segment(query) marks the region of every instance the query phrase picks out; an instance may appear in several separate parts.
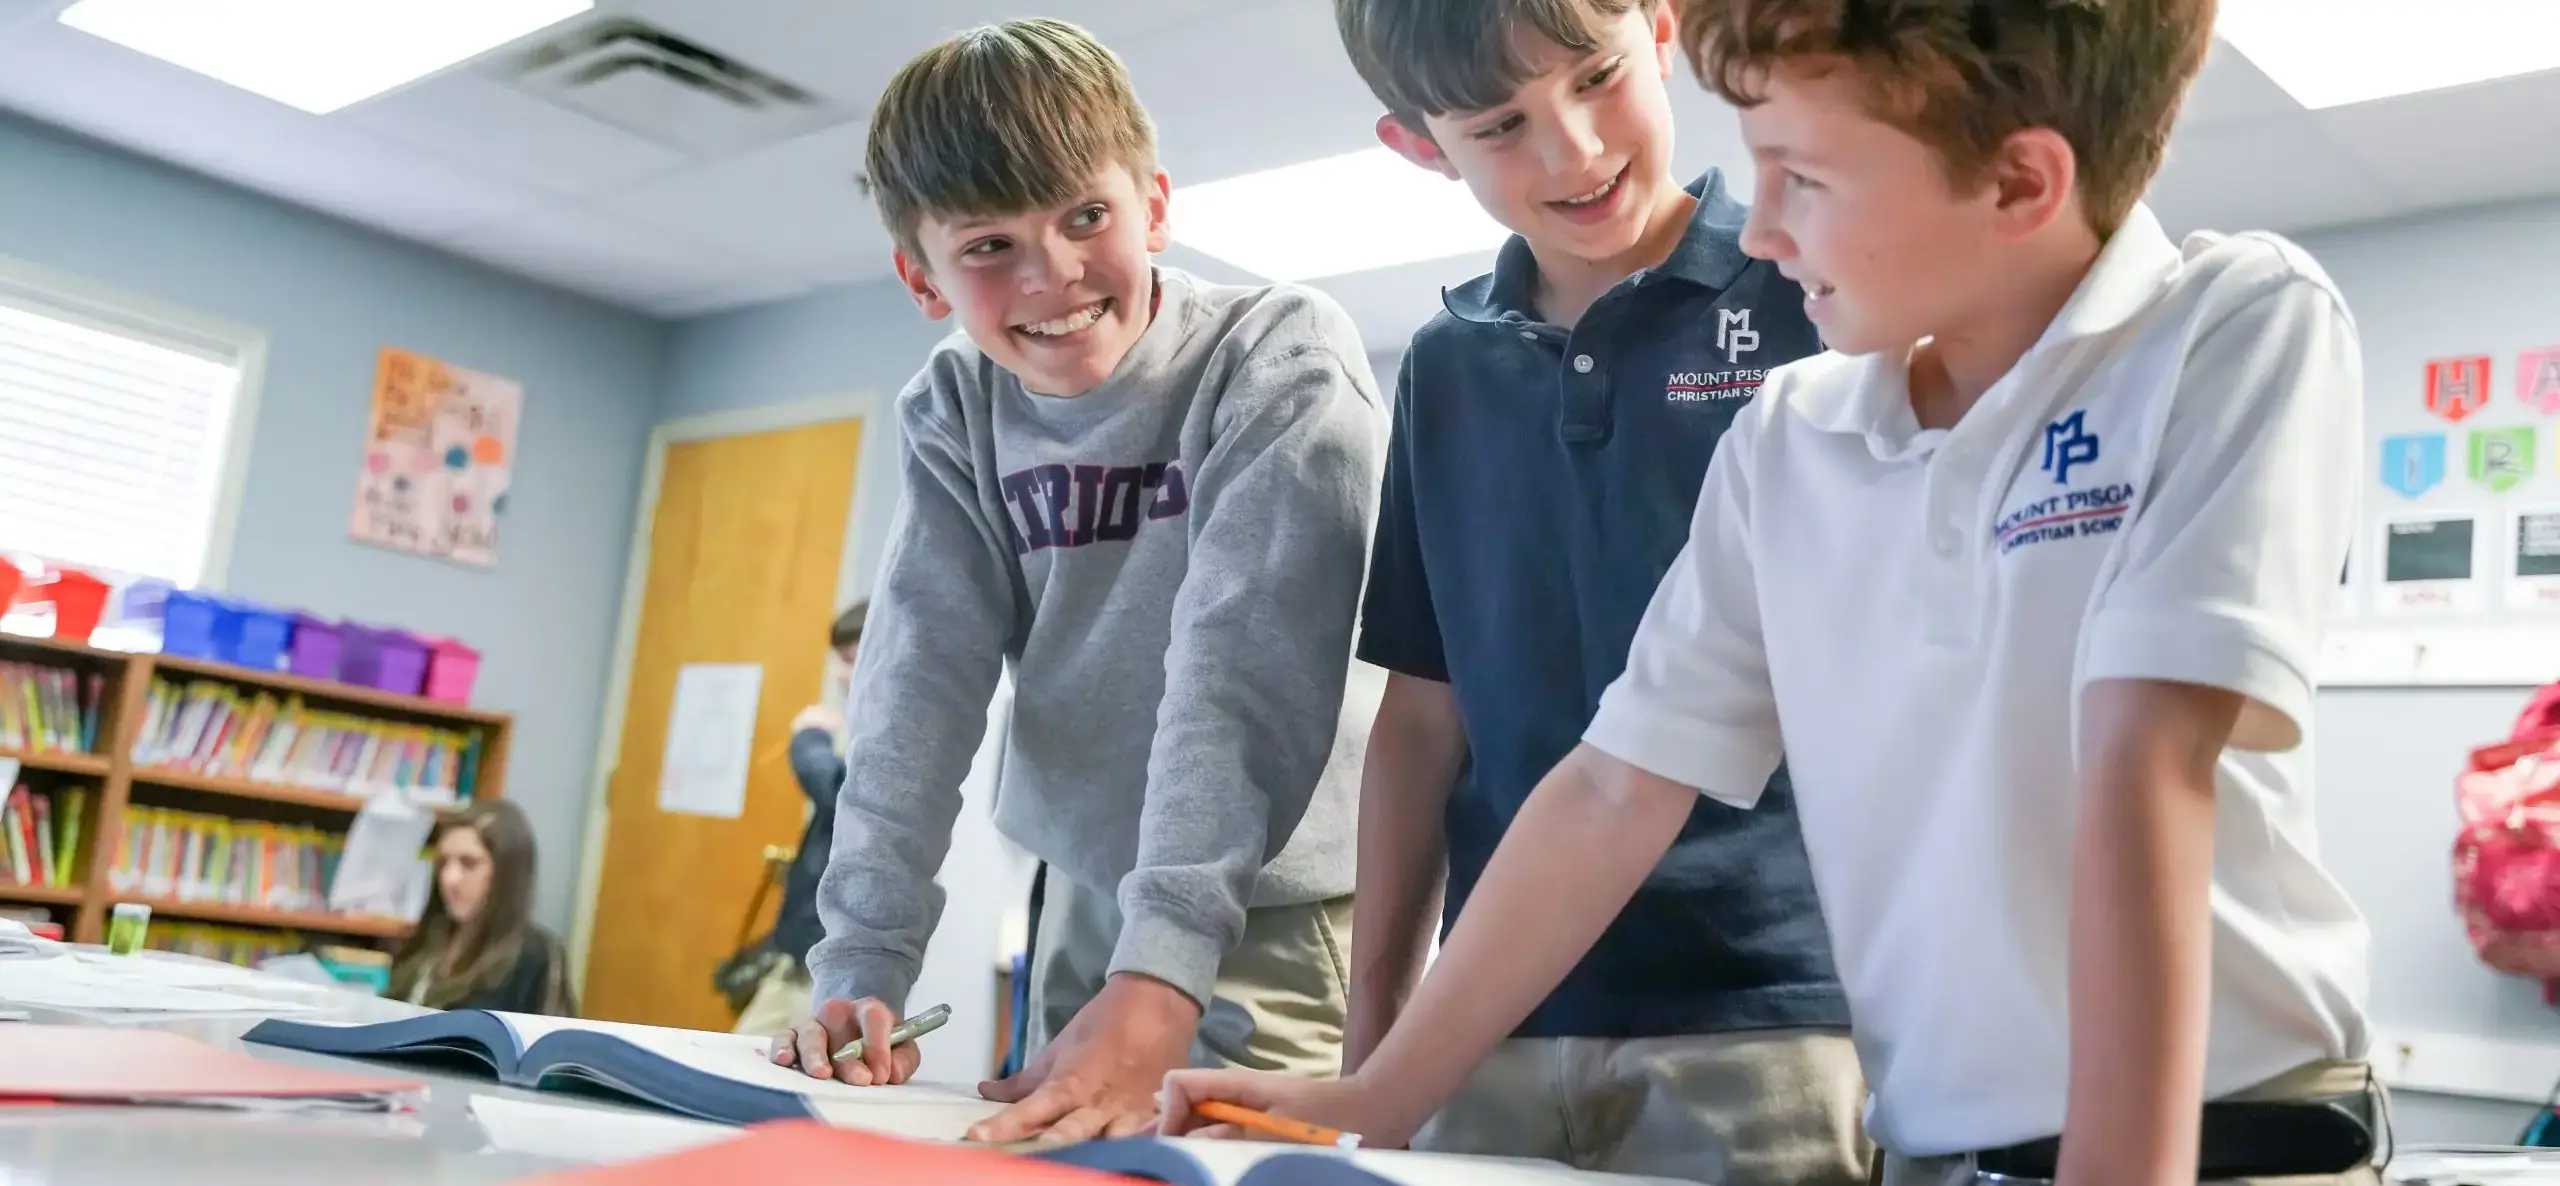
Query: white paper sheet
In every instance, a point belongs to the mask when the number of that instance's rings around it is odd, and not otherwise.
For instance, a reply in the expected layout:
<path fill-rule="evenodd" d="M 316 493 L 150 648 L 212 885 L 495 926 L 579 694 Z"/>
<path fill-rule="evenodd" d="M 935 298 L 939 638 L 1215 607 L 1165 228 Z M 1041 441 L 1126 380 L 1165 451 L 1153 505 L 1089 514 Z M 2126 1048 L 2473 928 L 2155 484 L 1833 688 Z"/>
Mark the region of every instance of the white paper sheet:
<path fill-rule="evenodd" d="M 57 941 L 37 936 L 24 924 L 14 919 L 0 918 L 0 961 L 51 958 L 63 954 L 67 947 Z M 0 779 L 0 786 L 6 786 L 6 779 Z"/>
<path fill-rule="evenodd" d="M 662 1155 L 740 1135 L 737 1128 L 669 1115 L 524 1101 L 490 1094 L 474 1094 L 468 1106 L 491 1146 L 500 1151 L 585 1163 L 621 1162 Z"/>
<path fill-rule="evenodd" d="M 130 957 L 101 957 L 11 961 L 6 976 L 0 976 L 0 1003 L 93 1014 L 192 1013 L 288 1014 L 306 1011 L 310 1006 L 286 999 L 192 986 L 220 982 L 183 965 Z"/>
<path fill-rule="evenodd" d="M 327 897 L 332 911 L 407 918 L 409 888 L 437 819 L 434 812 L 395 794 L 369 798 L 351 825 Z"/>
<path fill-rule="evenodd" d="M 679 671 L 668 726 L 657 800 L 661 811 L 735 819 L 743 815 L 762 677 L 760 664 L 685 664 Z"/>

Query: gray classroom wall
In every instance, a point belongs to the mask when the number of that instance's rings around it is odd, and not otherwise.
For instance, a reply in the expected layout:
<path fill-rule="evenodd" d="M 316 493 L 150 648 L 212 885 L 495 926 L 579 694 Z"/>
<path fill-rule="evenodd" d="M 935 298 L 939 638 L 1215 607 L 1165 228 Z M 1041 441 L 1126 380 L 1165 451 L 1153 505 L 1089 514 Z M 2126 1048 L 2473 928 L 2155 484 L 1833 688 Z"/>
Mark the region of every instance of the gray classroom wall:
<path fill-rule="evenodd" d="M 254 597 L 451 633 L 486 647 L 481 702 L 521 714 L 512 789 L 534 817 L 546 857 L 538 910 L 554 926 L 565 922 L 641 455 L 651 425 L 703 414 L 847 395 L 893 396 L 944 328 L 924 322 L 894 284 L 867 284 L 664 326 L 16 120 L 0 116 L 0 253 L 269 332 L 272 346 L 230 585 Z M 2375 1013 L 2385 1030 L 2560 1041 L 2560 1018 L 2542 1006 L 2533 986 L 2485 972 L 2472 958 L 2448 907 L 2451 780 L 2467 747 L 2500 735 L 2523 697 L 2521 690 L 2360 690 L 2323 693 L 2316 736 L 2326 856 L 2375 924 Z M 2341 283 L 2364 329 L 2371 400 L 2415 400 L 2425 358 L 2447 353 L 2497 353 L 2502 397 L 2515 350 L 2560 341 L 2560 302 L 2536 285 L 2560 270 L 2560 203 L 2533 203 L 2307 236 L 2304 242 Z M 529 390 L 520 469 L 500 568 L 486 574 L 357 546 L 345 534 L 375 349 L 390 342 L 521 379 Z M 2513 1134 L 2530 1108 L 2439 1097 L 2404 1097 L 2401 1118 L 2408 1139 L 2490 1139 Z M 853 562 L 866 581 L 895 510 L 894 485 L 866 500 L 868 554 Z M 1381 385 L 1392 384 L 1398 344 L 1372 343 Z M 866 465 L 865 486 L 890 476 Z"/>
<path fill-rule="evenodd" d="M 537 917 L 556 928 L 567 922 L 644 440 L 654 422 L 669 333 L 654 321 L 439 254 L 8 116 L 0 116 L 0 254 L 107 288 L 266 332 L 269 347 L 227 588 L 262 601 L 459 637 L 484 650 L 476 703 L 518 714 L 508 791 L 532 819 L 541 850 Z M 391 344 L 522 381 L 528 394 L 496 569 L 486 572 L 355 544 L 348 535 L 378 349 Z"/>

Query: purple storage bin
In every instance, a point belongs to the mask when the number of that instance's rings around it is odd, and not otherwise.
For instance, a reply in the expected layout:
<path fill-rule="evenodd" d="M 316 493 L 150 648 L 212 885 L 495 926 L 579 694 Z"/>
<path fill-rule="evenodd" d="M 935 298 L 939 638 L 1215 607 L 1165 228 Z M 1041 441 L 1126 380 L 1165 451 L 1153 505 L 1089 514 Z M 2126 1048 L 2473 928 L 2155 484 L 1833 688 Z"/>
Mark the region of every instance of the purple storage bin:
<path fill-rule="evenodd" d="M 270 672 L 281 669 L 292 631 L 292 619 L 282 612 L 254 603 L 242 601 L 233 603 L 225 628 L 218 632 L 222 660 L 241 667 Z"/>
<path fill-rule="evenodd" d="M 207 594 L 177 589 L 166 596 L 162 609 L 163 630 L 162 653 L 173 656 L 210 660 L 218 657 L 218 639 L 229 611 L 219 600 Z"/>
<path fill-rule="evenodd" d="M 340 681 L 404 695 L 418 695 L 423 686 L 428 650 L 420 639 L 396 629 L 377 629 L 349 621 L 342 626 L 339 677 Z"/>
<path fill-rule="evenodd" d="M 293 617 L 288 669 L 294 675 L 326 680 L 339 679 L 342 637 L 340 624 L 304 613 L 298 613 Z"/>

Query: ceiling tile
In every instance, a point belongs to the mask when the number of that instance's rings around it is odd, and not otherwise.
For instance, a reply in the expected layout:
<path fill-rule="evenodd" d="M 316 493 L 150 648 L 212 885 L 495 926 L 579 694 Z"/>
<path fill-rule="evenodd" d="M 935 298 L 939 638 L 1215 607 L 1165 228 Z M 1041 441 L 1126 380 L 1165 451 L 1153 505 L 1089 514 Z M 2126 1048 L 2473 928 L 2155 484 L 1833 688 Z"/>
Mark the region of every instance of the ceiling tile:
<path fill-rule="evenodd" d="M 247 128 L 272 128 L 279 117 L 302 114 L 280 104 L 172 66 L 49 21 L 36 21 L 0 31 L 0 104 L 20 112 L 175 164 L 200 165 L 236 151 Z"/>
<path fill-rule="evenodd" d="M 2182 111 L 2181 128 L 2201 128 L 2257 121 L 2304 111 L 2300 104 L 2229 43 L 2216 39 Z"/>
<path fill-rule="evenodd" d="M 1130 39 L 1206 14 L 1240 6 L 1248 0 L 1055 0 L 1031 6 L 1015 0 L 899 0 L 859 4 L 836 0 L 767 0 L 750 6 L 734 0 L 626 0 L 614 6 L 854 109 L 865 109 L 903 62 L 941 38 L 972 25 L 1025 15 L 1026 9 L 1082 24 L 1115 49 Z M 1307 7 L 1305 0 L 1278 0 Z"/>
<path fill-rule="evenodd" d="M 521 215 L 439 239 L 440 245 L 505 269 L 637 307 L 682 294 L 729 288 L 772 274 L 770 269 L 591 209 L 561 206 Z"/>
<path fill-rule="evenodd" d="M 2325 110 L 2311 116 L 2323 130 L 2391 184 L 2416 209 L 2491 203 L 2560 193 L 2560 154 L 2550 147 L 2560 143 L 2560 71 Z"/>
<path fill-rule="evenodd" d="M 432 153 L 457 164 L 556 196 L 581 197 L 689 165 L 689 159 L 682 154 L 579 113 L 566 110 L 467 70 L 451 73 L 352 108 L 341 117 L 349 125 Z"/>
<path fill-rule="evenodd" d="M 1177 184 L 1214 180 L 1375 146 L 1374 126 L 1381 109 L 1343 54 L 1329 5 L 1311 0 L 1283 0 L 1239 7 L 1134 41 L 1123 50 L 1139 94 L 1157 123 L 1164 162 Z"/>
<path fill-rule="evenodd" d="M 631 221 L 668 230 L 811 278 L 838 279 L 886 274 L 891 246 L 872 205 L 856 185 L 867 128 L 857 120 L 728 161 L 651 180 L 598 198 L 597 205 Z"/>
<path fill-rule="evenodd" d="M 668 294 L 652 300 L 645 310 L 664 319 L 674 320 L 798 297 L 813 291 L 819 285 L 795 278 L 771 277 L 733 284 Z"/>
<path fill-rule="evenodd" d="M 412 238 L 430 238 L 531 210 L 543 201 L 538 193 L 451 165 L 422 151 L 382 141 L 350 127 L 286 111 L 275 121 L 281 125 L 271 133 L 251 132 L 225 156 L 204 168 L 235 183 Z"/>
<path fill-rule="evenodd" d="M 2182 128 L 2171 143 L 2166 164 L 2146 197 L 2173 236 L 2200 229 L 2231 231 L 2263 229 L 2290 232 L 2387 216 L 2400 208 L 2397 197 L 2356 160 L 2333 143 L 2305 114 L 2296 114 L 2246 123 Z"/>

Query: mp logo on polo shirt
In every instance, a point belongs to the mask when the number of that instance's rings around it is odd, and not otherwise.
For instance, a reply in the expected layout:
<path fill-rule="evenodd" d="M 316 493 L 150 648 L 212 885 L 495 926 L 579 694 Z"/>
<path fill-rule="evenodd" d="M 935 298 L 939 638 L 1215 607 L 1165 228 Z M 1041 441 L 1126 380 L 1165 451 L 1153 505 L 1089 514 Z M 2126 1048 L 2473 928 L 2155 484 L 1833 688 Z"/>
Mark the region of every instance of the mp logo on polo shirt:
<path fill-rule="evenodd" d="M 2025 546 L 2112 534 L 2121 528 L 2136 491 L 2132 483 L 2104 482 L 2069 489 L 2072 471 L 2101 460 L 2101 436 L 2088 428 L 2086 410 L 2076 410 L 2048 425 L 2043 432 L 2039 471 L 2052 476 L 2053 484 L 2067 489 L 2036 497 L 2003 513 L 1994 532 L 2000 554 Z"/>
<path fill-rule="evenodd" d="M 1741 354 L 1755 352 L 1759 349 L 1761 342 L 1760 333 L 1751 327 L 1752 310 L 1746 309 L 1719 309 L 1716 347 L 1725 351 L 1727 364 L 1737 363 Z"/>

